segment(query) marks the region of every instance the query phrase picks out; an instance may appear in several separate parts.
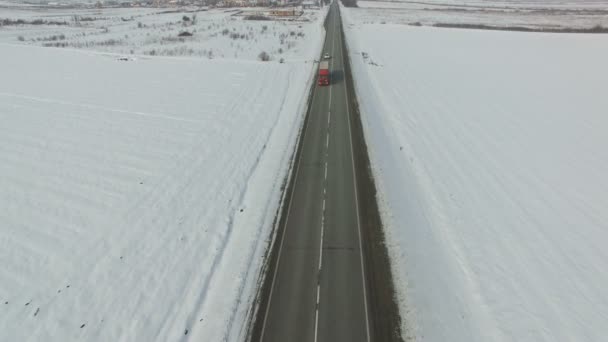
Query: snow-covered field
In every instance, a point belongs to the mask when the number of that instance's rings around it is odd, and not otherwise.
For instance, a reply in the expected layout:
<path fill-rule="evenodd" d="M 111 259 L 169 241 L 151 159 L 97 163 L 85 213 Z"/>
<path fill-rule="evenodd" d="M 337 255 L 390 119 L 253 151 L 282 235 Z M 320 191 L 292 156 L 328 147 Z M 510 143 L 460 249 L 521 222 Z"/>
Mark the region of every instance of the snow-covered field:
<path fill-rule="evenodd" d="M 16 42 L 0 43 L 0 321 L 0 341 L 241 341 L 259 272 L 306 105 L 306 97 L 314 65 L 310 61 L 319 55 L 324 34 L 322 23 L 323 10 L 303 26 L 307 38 L 299 43 L 299 60 L 260 62 L 246 56 L 238 58 L 158 57 L 138 56 L 126 62 L 107 52 L 41 47 Z"/>
<path fill-rule="evenodd" d="M 246 9 L 243 13 L 233 9 L 161 8 L 136 8 L 72 9 L 36 8 L 6 5 L 0 8 L 0 42 L 42 46 L 84 49 L 131 55 L 185 56 L 190 57 L 257 60 L 262 52 L 266 52 L 271 60 L 308 60 L 316 45 L 308 43 L 318 38 L 318 23 L 326 11 L 306 10 L 300 15 L 287 18 L 292 20 L 242 20 L 249 15 L 268 15 L 268 9 Z M 41 24 L 31 25 L 37 20 Z M 22 19 L 24 24 L 18 23 Z"/>
<path fill-rule="evenodd" d="M 608 335 L 608 248 L 608 98 L 605 94 L 608 35 L 533 33 L 435 28 L 388 24 L 364 24 L 364 9 L 343 9 L 355 81 L 388 235 L 390 250 L 408 336 L 418 341 L 604 341 Z"/>
<path fill-rule="evenodd" d="M 588 29 L 597 26 L 608 27 L 608 1 L 603 0 L 570 1 L 532 0 L 520 1 L 498 0 L 487 1 L 481 0 L 407 0 L 395 1 L 357 1 L 358 6 L 363 9 L 358 11 L 356 15 L 360 23 L 387 23 L 410 24 L 429 26 L 440 24 L 463 24 L 508 27 L 520 27 L 534 29 Z"/>

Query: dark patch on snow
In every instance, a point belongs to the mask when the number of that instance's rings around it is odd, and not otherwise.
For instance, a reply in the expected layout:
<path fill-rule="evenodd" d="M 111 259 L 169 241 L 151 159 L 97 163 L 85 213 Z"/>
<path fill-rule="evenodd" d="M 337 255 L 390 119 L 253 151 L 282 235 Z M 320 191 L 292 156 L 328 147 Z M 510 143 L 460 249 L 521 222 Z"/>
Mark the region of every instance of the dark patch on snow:
<path fill-rule="evenodd" d="M 80 329 L 84 328 L 86 325 L 87 324 L 82 324 L 80 327 Z"/>
<path fill-rule="evenodd" d="M 35 312 L 34 315 L 34 317 L 36 317 L 40 310 L 40 308 L 38 307 Z"/>
<path fill-rule="evenodd" d="M 30 305 L 31 301 L 30 301 L 26 303 L 25 302 L 25 306 L 26 306 Z"/>
<path fill-rule="evenodd" d="M 184 334 L 185 335 L 189 334 L 188 333 L 188 329 L 185 329 Z"/>

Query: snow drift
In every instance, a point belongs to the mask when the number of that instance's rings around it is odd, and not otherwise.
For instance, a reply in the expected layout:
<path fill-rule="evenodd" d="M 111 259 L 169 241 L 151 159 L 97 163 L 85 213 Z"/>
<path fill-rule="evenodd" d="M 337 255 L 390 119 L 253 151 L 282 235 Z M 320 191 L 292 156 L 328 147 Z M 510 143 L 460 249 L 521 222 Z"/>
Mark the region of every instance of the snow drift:
<path fill-rule="evenodd" d="M 605 95 L 605 62 L 608 58 L 608 36 L 503 32 L 406 27 L 401 25 L 361 24 L 357 10 L 342 8 L 358 97 L 383 211 L 407 333 L 419 341 L 602 341 L 608 334 L 608 273 L 604 272 L 608 259 L 608 135 L 608 99 Z"/>
<path fill-rule="evenodd" d="M 320 19 L 309 35 L 309 54 L 300 61 L 287 63 L 221 60 L 129 57 L 64 49 L 0 45 L 0 225 L 0 341 L 174 341 L 181 340 L 218 341 L 242 339 L 245 319 L 252 300 L 259 271 L 303 117 L 313 68 L 312 59 L 319 55 L 324 32 Z"/>

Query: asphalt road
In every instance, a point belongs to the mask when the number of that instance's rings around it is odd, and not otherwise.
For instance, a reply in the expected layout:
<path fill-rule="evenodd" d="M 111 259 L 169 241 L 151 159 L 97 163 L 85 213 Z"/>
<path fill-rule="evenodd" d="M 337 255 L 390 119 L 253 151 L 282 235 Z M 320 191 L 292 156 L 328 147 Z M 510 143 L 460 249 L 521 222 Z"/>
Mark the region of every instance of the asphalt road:
<path fill-rule="evenodd" d="M 367 171 L 369 163 L 359 120 L 353 118 L 355 102 L 350 77 L 337 4 L 332 4 L 326 23 L 326 37 L 323 53 L 330 53 L 330 86 L 315 86 L 310 104 L 284 212 L 281 218 L 281 226 L 271 257 L 253 330 L 252 341 L 277 342 L 341 342 L 392 341 L 394 336 L 398 336 L 399 320 L 392 294 L 392 281 L 382 234 L 373 233 L 382 230 L 375 200 L 375 189 Z M 357 172 L 366 174 L 359 181 Z M 374 254 L 374 258 L 365 255 L 366 251 Z M 359 187 L 369 188 L 363 192 Z"/>

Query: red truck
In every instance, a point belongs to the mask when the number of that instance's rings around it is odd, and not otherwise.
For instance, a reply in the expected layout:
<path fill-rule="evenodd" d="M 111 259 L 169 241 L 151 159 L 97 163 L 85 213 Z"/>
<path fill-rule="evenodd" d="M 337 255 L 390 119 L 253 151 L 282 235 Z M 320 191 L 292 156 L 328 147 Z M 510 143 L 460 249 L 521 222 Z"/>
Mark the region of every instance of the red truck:
<path fill-rule="evenodd" d="M 330 74 L 329 67 L 329 62 L 327 61 L 322 61 L 319 63 L 319 67 L 318 84 L 320 86 L 329 85 Z"/>

